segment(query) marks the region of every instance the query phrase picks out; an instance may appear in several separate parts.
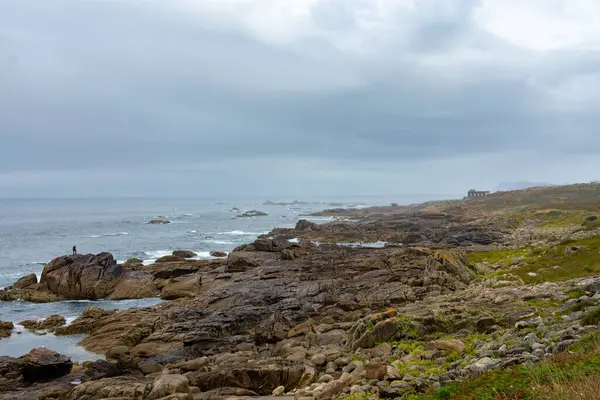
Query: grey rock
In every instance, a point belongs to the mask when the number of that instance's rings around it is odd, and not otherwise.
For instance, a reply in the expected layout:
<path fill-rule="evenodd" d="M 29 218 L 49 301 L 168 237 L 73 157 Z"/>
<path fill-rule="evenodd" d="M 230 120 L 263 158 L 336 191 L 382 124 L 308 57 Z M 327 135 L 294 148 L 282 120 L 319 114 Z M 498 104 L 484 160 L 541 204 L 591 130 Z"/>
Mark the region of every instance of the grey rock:
<path fill-rule="evenodd" d="M 531 332 L 524 337 L 523 341 L 527 346 L 527 347 L 531 349 L 532 348 L 534 344 L 540 343 L 540 339 L 538 337 L 535 333 Z"/>
<path fill-rule="evenodd" d="M 479 375 L 484 373 L 487 372 L 487 368 L 486 365 L 477 363 L 469 366 L 469 371 L 474 375 Z"/>

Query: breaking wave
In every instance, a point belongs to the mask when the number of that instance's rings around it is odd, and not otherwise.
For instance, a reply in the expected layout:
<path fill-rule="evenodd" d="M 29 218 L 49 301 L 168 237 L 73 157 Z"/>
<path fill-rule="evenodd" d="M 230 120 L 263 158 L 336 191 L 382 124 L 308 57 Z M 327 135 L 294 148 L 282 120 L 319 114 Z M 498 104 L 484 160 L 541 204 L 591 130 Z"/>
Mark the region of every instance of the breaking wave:
<path fill-rule="evenodd" d="M 115 233 L 111 233 L 95 235 L 88 236 L 88 237 L 93 238 L 107 237 L 118 236 L 125 236 L 130 234 L 127 232 L 117 232 Z"/>

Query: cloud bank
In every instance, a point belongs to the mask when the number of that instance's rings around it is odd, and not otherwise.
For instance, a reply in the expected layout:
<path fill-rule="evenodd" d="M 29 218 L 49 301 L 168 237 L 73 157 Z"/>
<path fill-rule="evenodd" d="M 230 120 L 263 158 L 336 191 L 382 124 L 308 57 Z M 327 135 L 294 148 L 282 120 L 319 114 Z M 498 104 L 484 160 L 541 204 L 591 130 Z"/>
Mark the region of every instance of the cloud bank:
<path fill-rule="evenodd" d="M 449 193 L 458 194 L 471 187 L 494 188 L 501 181 L 531 180 L 555 182 L 584 181 L 599 179 L 600 119 L 600 3 L 594 0 L 551 1 L 519 0 L 202 0 L 91 2 L 60 0 L 49 2 L 0 0 L 0 196 L 139 196 L 254 195 Z"/>

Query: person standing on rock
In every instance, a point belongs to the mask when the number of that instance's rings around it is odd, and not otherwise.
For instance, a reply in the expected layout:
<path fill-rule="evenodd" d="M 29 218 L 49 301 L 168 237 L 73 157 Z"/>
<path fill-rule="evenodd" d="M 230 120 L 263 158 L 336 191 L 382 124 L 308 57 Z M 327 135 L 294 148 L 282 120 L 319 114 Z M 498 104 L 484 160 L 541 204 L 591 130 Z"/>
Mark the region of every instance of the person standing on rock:
<path fill-rule="evenodd" d="M 72 249 L 73 253 L 73 255 L 77 254 L 76 246 L 74 245 Z"/>

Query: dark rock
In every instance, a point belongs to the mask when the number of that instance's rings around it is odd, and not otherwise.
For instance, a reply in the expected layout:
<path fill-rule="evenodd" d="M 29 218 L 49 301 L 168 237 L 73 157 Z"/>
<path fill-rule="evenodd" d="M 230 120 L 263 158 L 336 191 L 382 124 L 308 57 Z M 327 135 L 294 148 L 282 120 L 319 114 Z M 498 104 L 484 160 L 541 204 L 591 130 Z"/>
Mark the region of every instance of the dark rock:
<path fill-rule="evenodd" d="M 25 382 L 41 382 L 55 379 L 70 373 L 73 365 L 70 359 L 53 351 L 43 348 L 33 349 L 30 353 L 18 358 L 22 364 L 22 374 Z"/>
<path fill-rule="evenodd" d="M 259 264 L 255 261 L 252 253 L 240 251 L 229 254 L 227 262 L 227 272 L 243 272 L 249 269 L 256 268 Z"/>
<path fill-rule="evenodd" d="M 158 225 L 163 224 L 171 224 L 171 221 L 165 220 L 156 219 L 149 221 L 148 224 Z"/>
<path fill-rule="evenodd" d="M 227 257 L 228 254 L 226 252 L 220 251 L 211 251 L 210 254 L 212 257 L 221 258 Z"/>
<path fill-rule="evenodd" d="M 154 278 L 159 279 L 171 279 L 193 274 L 197 273 L 198 269 L 195 267 L 175 266 L 177 267 L 171 267 L 158 269 L 154 269 L 150 271 Z"/>
<path fill-rule="evenodd" d="M 271 239 L 256 239 L 253 244 L 256 251 L 263 252 L 270 252 L 277 251 L 277 244 Z"/>
<path fill-rule="evenodd" d="M 85 380 L 88 381 L 100 380 L 100 379 L 113 377 L 121 375 L 121 372 L 118 367 L 114 364 L 108 361 L 104 360 L 98 360 L 89 364 L 86 369 L 85 374 Z"/>
<path fill-rule="evenodd" d="M 97 255 L 78 255 L 57 257 L 44 267 L 40 281 L 48 287 L 49 291 L 65 299 L 101 299 L 107 297 L 125 274 L 124 268 L 118 265 L 110 253 L 101 253 Z"/>
<path fill-rule="evenodd" d="M 237 366 L 228 366 L 217 368 L 209 372 L 197 372 L 188 374 L 191 385 L 199 387 L 203 392 L 223 387 L 240 388 L 253 391 L 261 395 L 271 395 L 274 389 L 280 386 L 284 386 L 288 390 L 301 386 L 308 385 L 312 381 L 304 382 L 308 374 L 303 365 L 290 363 L 288 364 L 273 364 L 259 365 L 245 364 Z"/>
<path fill-rule="evenodd" d="M 484 315 L 479 318 L 476 322 L 476 326 L 478 330 L 482 331 L 486 331 L 490 328 L 496 324 L 496 322 L 494 318 L 490 315 Z"/>
<path fill-rule="evenodd" d="M 296 230 L 303 231 L 308 230 L 315 231 L 319 231 L 321 230 L 321 226 L 313 222 L 306 220 L 299 220 L 296 225 L 294 229 Z"/>
<path fill-rule="evenodd" d="M 573 344 L 575 343 L 575 340 L 563 340 L 555 345 L 553 348 L 553 353 L 556 354 L 561 352 L 565 350 Z"/>
<path fill-rule="evenodd" d="M 176 262 L 180 262 L 185 261 L 185 258 L 175 255 L 169 255 L 158 258 L 155 262 L 158 263 Z"/>
<path fill-rule="evenodd" d="M 0 321 L 0 339 L 10 337 L 11 333 L 14 328 L 14 324 L 11 322 Z"/>
<path fill-rule="evenodd" d="M 175 250 L 177 251 L 173 251 L 172 255 L 178 257 L 186 259 L 189 258 L 193 258 L 197 256 L 198 255 L 194 252 L 186 250 Z"/>
<path fill-rule="evenodd" d="M 476 232 L 469 232 L 453 235 L 447 237 L 442 240 L 442 243 L 459 246 L 467 246 L 476 244 L 479 245 L 489 245 L 495 242 L 495 239 L 487 233 L 480 232 L 474 231 Z"/>
<path fill-rule="evenodd" d="M 27 275 L 22 277 L 13 284 L 11 288 L 16 289 L 23 289 L 36 284 L 38 283 L 36 275 L 32 273 L 32 274 Z"/>
<path fill-rule="evenodd" d="M 257 217 L 270 215 L 267 213 L 256 210 L 250 210 L 236 216 L 240 218 L 253 217 Z"/>

